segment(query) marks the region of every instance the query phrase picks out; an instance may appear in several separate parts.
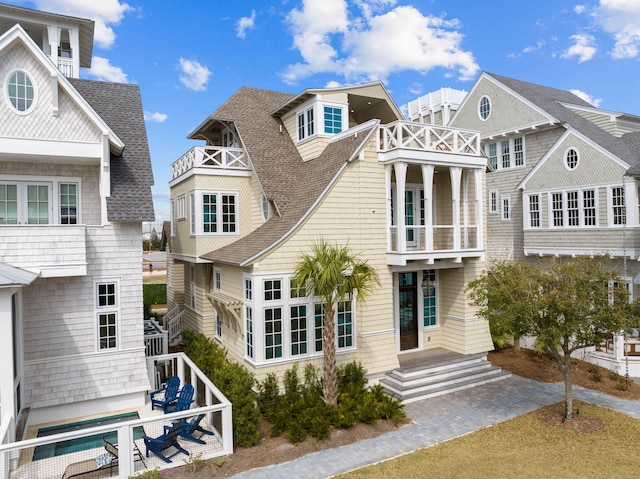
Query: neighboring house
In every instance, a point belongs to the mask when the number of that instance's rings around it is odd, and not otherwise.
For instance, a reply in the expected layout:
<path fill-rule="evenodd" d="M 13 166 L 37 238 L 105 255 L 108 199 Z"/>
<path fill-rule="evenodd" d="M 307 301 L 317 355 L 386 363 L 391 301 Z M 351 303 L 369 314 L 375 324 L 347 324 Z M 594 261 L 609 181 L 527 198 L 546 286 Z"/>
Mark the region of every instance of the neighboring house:
<path fill-rule="evenodd" d="M 144 349 L 141 256 L 142 222 L 155 220 L 150 189 L 153 181 L 139 88 L 134 85 L 78 80 L 80 67 L 90 67 L 94 25 L 91 21 L 0 4 L 0 161 L 0 322 L 4 328 L 0 341 L 0 442 L 17 440 L 16 425 L 26 426 L 144 405 L 149 385 Z"/>
<path fill-rule="evenodd" d="M 640 294 L 640 244 L 638 178 L 640 171 L 640 117 L 597 108 L 569 92 L 483 72 L 463 99 L 458 99 L 449 126 L 479 130 L 483 148 L 491 168 L 486 176 L 487 200 L 487 260 L 525 259 L 533 261 L 541 256 L 612 255 L 614 268 L 627 283 L 633 298 Z M 601 351 L 594 351 L 591 360 L 625 373 L 623 340 L 622 335 L 604 345 Z M 627 342 L 632 358 L 632 375 L 640 376 L 640 349 L 637 338 L 629 337 Z M 428 103 L 423 99 L 419 105 L 412 101 L 411 118 L 418 120 L 420 107 Z"/>
<path fill-rule="evenodd" d="M 485 268 L 483 192 L 486 164 L 476 132 L 408 124 L 382 84 L 377 82 L 355 86 L 307 90 L 295 95 L 242 87 L 188 136 L 206 143 L 193 148 L 172 165 L 171 196 L 171 246 L 168 258 L 168 303 L 184 310 L 183 324 L 214 339 L 226 347 L 230 356 L 246 365 L 261 381 L 270 371 L 280 374 L 295 363 L 321 365 L 323 306 L 317 301 L 296 295 L 289 282 L 301 254 L 310 252 L 311 245 L 322 238 L 331 244 L 345 245 L 378 270 L 381 284 L 361 307 L 350 300 L 336 305 L 336 341 L 338 362 L 359 361 L 374 379 L 396 368 L 406 354 L 441 349 L 464 354 L 485 353 L 492 349 L 488 326 L 468 303 L 464 287 Z"/>

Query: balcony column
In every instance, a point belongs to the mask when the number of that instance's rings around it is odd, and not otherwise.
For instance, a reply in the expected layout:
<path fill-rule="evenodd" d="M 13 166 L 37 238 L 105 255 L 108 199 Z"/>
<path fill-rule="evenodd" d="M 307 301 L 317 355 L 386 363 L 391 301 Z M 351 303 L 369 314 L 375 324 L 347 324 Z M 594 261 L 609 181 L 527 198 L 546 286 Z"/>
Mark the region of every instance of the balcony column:
<path fill-rule="evenodd" d="M 58 57 L 59 35 L 59 31 L 58 26 L 52 25 L 47 26 L 48 41 L 48 45 L 50 50 L 49 55 L 56 68 L 58 68 Z"/>
<path fill-rule="evenodd" d="M 469 170 L 464 169 L 462 173 L 462 196 L 463 194 L 462 203 L 463 208 L 462 213 L 461 228 L 463 228 L 462 241 L 461 239 L 463 249 L 469 248 L 469 238 L 468 234 L 469 218 Z"/>
<path fill-rule="evenodd" d="M 425 251 L 434 251 L 433 238 L 433 192 L 433 187 L 434 165 L 421 165 L 423 181 L 424 199 L 425 231 Z"/>
<path fill-rule="evenodd" d="M 482 170 L 476 167 L 473 171 L 475 190 L 475 211 L 476 233 L 476 243 L 475 247 L 478 249 L 484 249 L 483 215 L 483 192 L 484 190 L 482 182 Z"/>
<path fill-rule="evenodd" d="M 393 224 L 392 219 L 393 215 L 392 208 L 393 208 L 391 192 L 392 185 L 391 181 L 392 171 L 392 165 L 388 164 L 385 167 L 385 177 L 386 199 L 386 212 L 387 234 L 387 252 L 392 252 L 392 226 Z"/>
<path fill-rule="evenodd" d="M 450 172 L 452 203 L 453 236 L 453 250 L 457 251 L 461 249 L 460 232 L 461 232 L 460 219 L 460 193 L 461 185 L 462 167 L 450 167 Z"/>
<path fill-rule="evenodd" d="M 396 193 L 397 199 L 396 204 L 397 241 L 396 245 L 399 253 L 406 253 L 406 201 L 406 180 L 407 164 L 403 162 L 399 162 L 394 164 L 395 175 L 396 179 Z"/>

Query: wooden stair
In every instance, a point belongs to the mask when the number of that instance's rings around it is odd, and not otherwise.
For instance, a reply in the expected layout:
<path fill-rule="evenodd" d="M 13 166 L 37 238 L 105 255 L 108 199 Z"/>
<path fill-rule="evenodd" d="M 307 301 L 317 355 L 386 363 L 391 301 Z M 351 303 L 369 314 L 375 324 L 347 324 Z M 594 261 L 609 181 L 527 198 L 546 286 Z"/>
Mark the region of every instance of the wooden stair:
<path fill-rule="evenodd" d="M 425 351 L 424 353 L 411 356 L 409 360 L 401 361 L 401 365 L 386 375 L 380 382 L 388 395 L 401 399 L 404 404 L 415 401 L 449 393 L 504 379 L 510 377 L 510 373 L 492 365 L 487 359 L 486 353 L 466 355 L 440 350 Z"/>

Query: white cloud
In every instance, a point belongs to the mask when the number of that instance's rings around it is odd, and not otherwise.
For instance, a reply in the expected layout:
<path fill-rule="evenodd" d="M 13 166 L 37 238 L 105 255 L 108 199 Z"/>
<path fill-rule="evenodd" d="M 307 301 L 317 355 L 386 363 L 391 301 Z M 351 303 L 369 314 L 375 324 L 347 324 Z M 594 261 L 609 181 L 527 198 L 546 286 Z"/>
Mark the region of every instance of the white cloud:
<path fill-rule="evenodd" d="M 163 113 L 157 112 L 150 112 L 144 111 L 144 120 L 149 122 L 153 122 L 162 123 L 168 119 L 168 115 Z"/>
<path fill-rule="evenodd" d="M 576 14 L 582 14 L 587 10 L 585 5 L 579 4 L 581 5 L 576 5 L 573 10 Z"/>
<path fill-rule="evenodd" d="M 355 0 L 355 5 L 359 7 L 360 17 L 349 11 L 346 0 L 304 0 L 302 10 L 294 9 L 287 15 L 295 45 L 304 61 L 290 66 L 283 76 L 286 81 L 291 83 L 316 73 L 338 73 L 350 81 L 385 79 L 389 74 L 405 70 L 415 70 L 425 73 L 437 67 L 456 72 L 460 79 L 467 80 L 475 77 L 479 69 L 472 53 L 461 48 L 463 36 L 459 33 L 460 25 L 457 20 L 446 20 L 442 17 L 424 15 L 414 7 L 400 6 L 387 10 L 395 4 L 395 0 Z"/>
<path fill-rule="evenodd" d="M 581 90 L 573 89 L 570 92 L 597 108 L 601 104 L 602 100 L 603 99 L 596 99 Z"/>
<path fill-rule="evenodd" d="M 521 52 L 517 53 L 513 53 L 508 55 L 509 58 L 515 58 L 520 57 L 525 54 L 528 54 L 541 49 L 546 45 L 546 42 L 541 39 L 536 42 L 535 47 L 534 45 L 530 45 L 524 48 Z"/>
<path fill-rule="evenodd" d="M 640 2 L 633 0 L 600 0 L 600 5 L 593 10 L 592 15 L 598 25 L 607 33 L 611 34 L 615 40 L 615 44 L 611 54 L 615 58 L 633 58 L 638 56 L 640 45 Z"/>
<path fill-rule="evenodd" d="M 206 66 L 200 64 L 198 61 L 181 58 L 179 60 L 181 73 L 180 78 L 180 82 L 188 89 L 196 91 L 204 91 L 212 73 Z"/>
<path fill-rule="evenodd" d="M 112 25 L 118 25 L 126 14 L 137 10 L 126 3 L 116 0 L 96 0 L 92 1 L 82 0 L 34 0 L 36 9 L 48 12 L 63 14 L 76 17 L 89 19 L 95 21 L 94 34 L 95 45 L 100 48 L 107 49 L 111 47 L 115 42 L 116 35 L 112 28 Z"/>
<path fill-rule="evenodd" d="M 92 67 L 87 72 L 88 75 L 96 79 L 111 82 L 128 83 L 127 73 L 126 75 L 119 66 L 117 67 L 110 64 L 108 59 L 102 57 L 94 56 L 92 59 Z"/>
<path fill-rule="evenodd" d="M 564 58 L 569 59 L 573 57 L 578 57 L 578 62 L 581 63 L 592 59 L 597 51 L 595 44 L 595 37 L 589 34 L 583 34 L 575 34 L 569 38 L 575 42 L 572 46 L 561 55 Z"/>
<path fill-rule="evenodd" d="M 256 15 L 256 11 L 252 9 L 250 17 L 242 17 L 237 23 L 237 37 L 244 39 L 246 35 L 246 31 L 254 28 L 255 21 Z"/>

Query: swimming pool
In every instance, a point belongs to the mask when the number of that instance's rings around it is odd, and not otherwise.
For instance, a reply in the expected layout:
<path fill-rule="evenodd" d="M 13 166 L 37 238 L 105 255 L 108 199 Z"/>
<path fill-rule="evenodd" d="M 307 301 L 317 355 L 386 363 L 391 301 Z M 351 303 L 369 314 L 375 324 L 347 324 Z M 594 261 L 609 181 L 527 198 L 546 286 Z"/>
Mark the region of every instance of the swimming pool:
<path fill-rule="evenodd" d="M 94 448 L 101 448 L 103 438 L 112 443 L 117 443 L 117 431 L 111 431 L 105 433 L 63 441 L 36 447 L 34 451 L 33 460 L 44 459 Z M 127 421 L 138 419 L 140 415 L 136 412 L 122 414 L 65 424 L 54 426 L 41 428 L 38 430 L 37 437 L 44 437 L 56 434 L 90 428 L 105 425 L 116 424 Z M 134 440 L 142 438 L 144 432 L 143 427 L 139 426 L 134 428 Z"/>

